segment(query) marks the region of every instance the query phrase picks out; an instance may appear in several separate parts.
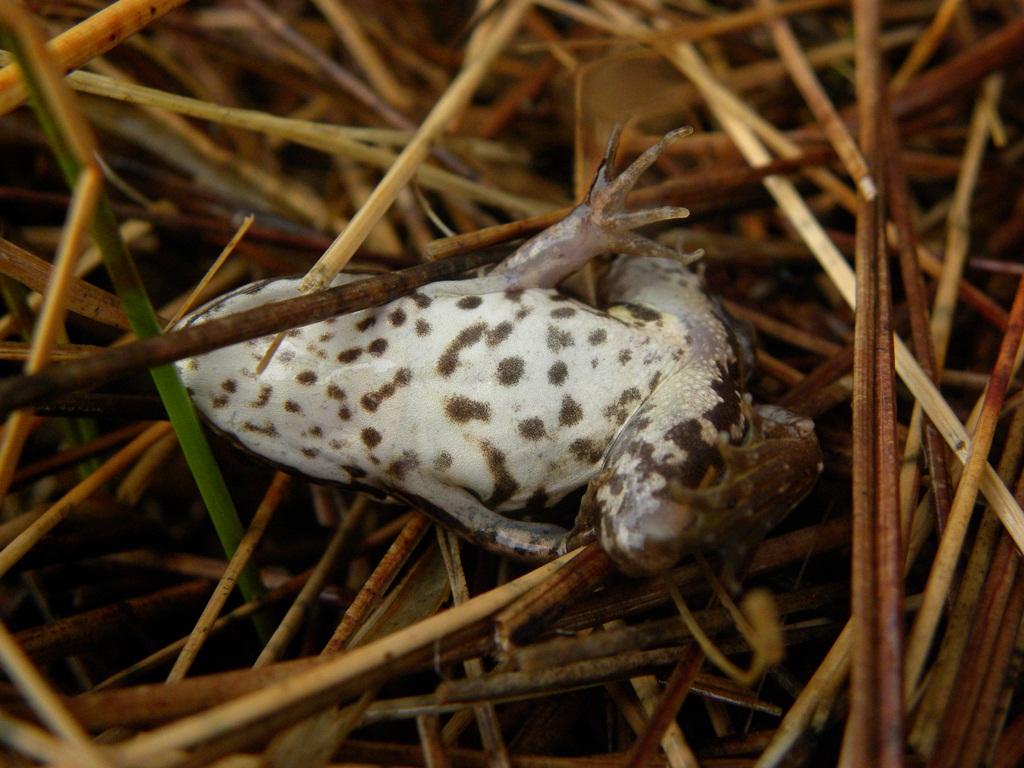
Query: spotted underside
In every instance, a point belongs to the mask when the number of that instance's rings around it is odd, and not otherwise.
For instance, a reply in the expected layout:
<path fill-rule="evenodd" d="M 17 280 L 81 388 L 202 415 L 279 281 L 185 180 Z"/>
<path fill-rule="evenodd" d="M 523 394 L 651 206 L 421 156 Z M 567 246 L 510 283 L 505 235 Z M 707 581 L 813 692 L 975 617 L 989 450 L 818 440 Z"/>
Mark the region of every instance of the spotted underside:
<path fill-rule="evenodd" d="M 548 289 L 465 295 L 465 284 L 442 282 L 388 304 L 290 331 L 265 372 L 254 372 L 271 339 L 265 338 L 181 362 L 180 370 L 202 413 L 217 429 L 255 454 L 308 477 L 348 485 L 359 483 L 401 498 L 405 489 L 440 506 L 452 489 L 466 490 L 495 512 L 533 510 L 550 506 L 597 474 L 613 438 L 663 381 L 688 363 L 687 329 L 680 321 L 644 305 L 623 304 L 601 312 Z M 187 325 L 298 294 L 298 280 L 278 280 L 256 284 L 222 299 L 188 319 Z"/>

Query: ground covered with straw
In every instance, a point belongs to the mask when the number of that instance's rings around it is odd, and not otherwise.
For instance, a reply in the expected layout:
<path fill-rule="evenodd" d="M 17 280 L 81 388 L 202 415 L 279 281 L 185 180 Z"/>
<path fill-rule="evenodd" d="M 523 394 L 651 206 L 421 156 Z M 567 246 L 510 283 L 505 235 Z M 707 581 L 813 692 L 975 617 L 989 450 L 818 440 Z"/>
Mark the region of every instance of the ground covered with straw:
<path fill-rule="evenodd" d="M 1023 420 L 1017 371 L 1024 318 L 1021 251 L 1024 244 L 1024 14 L 1013 0 L 654 2 L 523 0 L 478 3 L 347 0 L 6 0 L 0 4 L 0 268 L 3 299 L 0 395 L 0 635 L 2 764 L 175 767 L 211 765 L 526 766 L 1011 766 L 1024 764 L 1024 715 L 1019 698 L 1024 584 L 1020 574 Z M 714 550 L 651 579 L 624 578 L 595 545 L 537 568 L 508 561 L 459 540 L 419 511 L 286 475 L 250 460 L 200 425 L 168 363 L 198 351 L 196 338 L 159 333 L 182 307 L 260 277 L 303 273 L 314 287 L 343 269 L 378 275 L 330 310 L 367 306 L 502 257 L 521 239 L 560 219 L 585 192 L 614 126 L 623 125 L 620 167 L 677 126 L 691 126 L 645 177 L 629 206 L 685 205 L 691 217 L 656 232 L 673 249 L 705 252 L 699 268 L 730 314 L 757 330 L 757 369 L 749 385 L 757 403 L 777 403 L 814 419 L 825 465 L 816 487 L 748 559 L 737 609 L 719 583 L 723 563 Z M 258 315 L 262 330 L 226 324 L 215 345 L 300 325 L 302 309 Z M 588 302 L 599 262 L 564 288 Z M 714 645 L 698 644 L 680 614 L 685 603 Z M 766 648 L 775 627 L 786 650 L 780 661 Z M 222 252 L 225 263 L 189 298 Z M 572 519 L 580 495 L 558 511 Z"/>

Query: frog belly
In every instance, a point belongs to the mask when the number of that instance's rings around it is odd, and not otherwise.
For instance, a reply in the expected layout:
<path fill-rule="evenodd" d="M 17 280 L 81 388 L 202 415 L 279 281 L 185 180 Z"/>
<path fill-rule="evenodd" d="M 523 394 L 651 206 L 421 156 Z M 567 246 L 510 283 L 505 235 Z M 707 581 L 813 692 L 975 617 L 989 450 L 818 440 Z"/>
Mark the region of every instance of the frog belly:
<path fill-rule="evenodd" d="M 650 334 L 649 323 L 675 322 L 666 316 L 614 317 L 544 289 L 468 296 L 456 294 L 458 283 L 440 283 L 379 308 L 365 310 L 289 332 L 265 372 L 254 372 L 270 339 L 259 339 L 182 362 L 179 366 L 187 387 L 206 396 L 195 398 L 206 419 L 246 449 L 280 466 L 318 480 L 375 487 L 391 495 L 419 495 L 428 487 L 433 504 L 444 506 L 445 487 L 468 491 L 490 509 L 504 511 L 549 506 L 588 481 L 600 470 L 607 448 L 623 424 L 683 357 L 675 333 Z M 203 320 L 298 294 L 298 281 L 279 280 L 239 292 L 200 312 Z"/>

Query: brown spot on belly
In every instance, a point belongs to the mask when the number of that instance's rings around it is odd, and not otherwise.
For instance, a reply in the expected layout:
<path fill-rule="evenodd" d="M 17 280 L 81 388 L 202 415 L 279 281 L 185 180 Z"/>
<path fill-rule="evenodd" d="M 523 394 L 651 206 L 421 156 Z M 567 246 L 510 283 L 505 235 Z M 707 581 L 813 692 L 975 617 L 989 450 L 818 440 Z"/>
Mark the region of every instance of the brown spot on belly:
<path fill-rule="evenodd" d="M 515 356 L 502 359 L 498 364 L 497 369 L 497 382 L 503 386 L 512 386 L 518 383 L 522 377 L 525 369 L 525 363 L 522 357 Z"/>
<path fill-rule="evenodd" d="M 480 341 L 487 327 L 486 323 L 478 322 L 461 330 L 449 344 L 439 358 L 436 365 L 437 373 L 447 378 L 455 371 L 459 363 L 459 355 L 462 350 Z"/>
<path fill-rule="evenodd" d="M 353 362 L 363 354 L 364 350 L 360 347 L 351 347 L 340 352 L 337 356 L 338 362 L 345 364 Z"/>
<path fill-rule="evenodd" d="M 503 321 L 498 323 L 495 327 L 486 332 L 486 345 L 493 348 L 508 338 L 511 334 L 514 328 L 513 324 L 508 321 Z"/>
<path fill-rule="evenodd" d="M 546 436 L 546 432 L 543 421 L 537 417 L 532 417 L 519 422 L 518 427 L 518 432 L 524 439 L 532 441 L 540 440 Z"/>
<path fill-rule="evenodd" d="M 250 402 L 249 405 L 252 408 L 263 408 L 269 401 L 273 391 L 272 385 L 265 384 L 260 386 L 257 398 Z"/>
<path fill-rule="evenodd" d="M 562 361 L 557 361 L 550 366 L 547 373 L 549 383 L 554 386 L 561 386 L 567 377 L 568 373 L 568 369 L 566 363 Z"/>
<path fill-rule="evenodd" d="M 377 390 L 364 394 L 360 399 L 360 405 L 368 412 L 376 412 L 382 403 L 394 395 L 399 388 L 407 385 L 411 379 L 411 370 L 407 368 L 401 368 L 396 371 L 391 381 L 383 384 Z"/>
<path fill-rule="evenodd" d="M 365 446 L 372 449 L 382 441 L 382 436 L 380 432 L 373 428 L 364 428 L 360 433 L 360 437 Z"/>
<path fill-rule="evenodd" d="M 458 423 L 465 423 L 472 420 L 487 422 L 491 419 L 491 409 L 489 404 L 471 399 L 464 396 L 454 396 L 445 399 L 444 410 L 451 421 Z"/>
<path fill-rule="evenodd" d="M 407 297 L 413 300 L 413 301 L 419 309 L 424 309 L 430 306 L 433 300 L 433 299 L 419 291 L 414 291 Z"/>
<path fill-rule="evenodd" d="M 456 303 L 457 307 L 464 310 L 471 310 L 481 306 L 483 299 L 479 296 L 466 296 L 459 299 Z"/>
<path fill-rule="evenodd" d="M 583 411 L 581 405 L 569 395 L 564 395 L 559 413 L 559 424 L 562 426 L 572 426 L 580 422 L 583 417 Z"/>
<path fill-rule="evenodd" d="M 553 325 L 549 325 L 547 329 L 546 340 L 546 344 L 549 350 L 553 352 L 558 352 L 575 344 L 575 340 L 570 332 L 560 329 Z"/>
<path fill-rule="evenodd" d="M 591 463 L 597 463 L 603 458 L 604 452 L 603 447 L 595 441 L 591 439 L 577 439 L 570 444 L 569 449 L 576 459 L 582 462 Z"/>
<path fill-rule="evenodd" d="M 275 425 L 269 422 L 264 424 L 257 424 L 253 422 L 247 421 L 243 423 L 242 428 L 247 432 L 253 433 L 272 438 L 278 436 L 278 432 Z"/>
<path fill-rule="evenodd" d="M 519 485 L 507 468 L 505 453 L 489 443 L 485 442 L 482 446 L 483 453 L 490 473 L 494 482 L 494 490 L 485 503 L 489 508 L 494 509 L 512 497 L 519 490 Z"/>
<path fill-rule="evenodd" d="M 382 338 L 376 338 L 367 345 L 367 351 L 373 356 L 378 357 L 384 354 L 388 347 L 388 343 L 386 339 Z"/>
<path fill-rule="evenodd" d="M 391 462 L 385 469 L 385 473 L 390 475 L 399 480 L 403 479 L 407 473 L 414 470 L 419 466 L 420 462 L 418 455 L 412 451 L 404 451 L 401 459 L 397 459 Z"/>

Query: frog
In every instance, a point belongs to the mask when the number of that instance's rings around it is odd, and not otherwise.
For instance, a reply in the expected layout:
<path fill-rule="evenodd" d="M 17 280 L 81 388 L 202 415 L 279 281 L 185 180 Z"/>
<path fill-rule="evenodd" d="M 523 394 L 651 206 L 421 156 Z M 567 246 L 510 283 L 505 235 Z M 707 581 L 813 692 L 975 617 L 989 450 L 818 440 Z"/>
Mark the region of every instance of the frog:
<path fill-rule="evenodd" d="M 706 549 L 739 557 L 806 496 L 822 467 L 813 421 L 778 407 L 753 404 L 744 384 L 751 367 L 751 347 L 690 264 L 700 254 L 680 254 L 636 229 L 689 214 L 674 205 L 627 211 L 626 198 L 646 170 L 685 129 L 669 132 L 618 174 L 613 169 L 620 132 L 614 131 L 588 194 L 565 218 L 528 240 L 487 273 L 427 284 L 392 302 L 289 330 L 265 369 L 258 371 L 272 338 L 259 338 L 179 361 L 176 368 L 199 413 L 214 430 L 251 455 L 293 474 L 415 506 L 464 538 L 491 551 L 529 562 L 545 562 L 596 539 L 620 572 L 634 577 L 665 572 L 687 554 Z M 300 279 L 272 278 L 241 287 L 187 315 L 178 325 L 186 327 L 300 294 Z M 613 256 L 600 278 L 594 306 L 558 290 L 558 283 L 598 256 Z M 578 490 L 585 489 L 571 529 L 551 519 L 551 509 Z M 364 278 L 342 272 L 332 285 Z"/>

